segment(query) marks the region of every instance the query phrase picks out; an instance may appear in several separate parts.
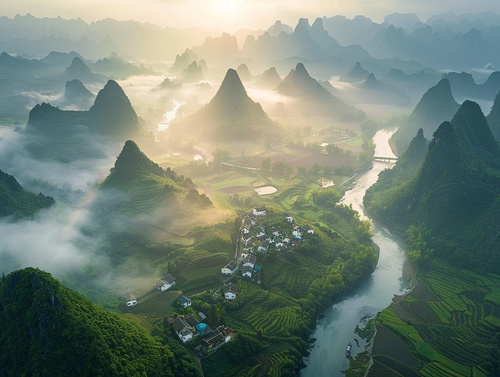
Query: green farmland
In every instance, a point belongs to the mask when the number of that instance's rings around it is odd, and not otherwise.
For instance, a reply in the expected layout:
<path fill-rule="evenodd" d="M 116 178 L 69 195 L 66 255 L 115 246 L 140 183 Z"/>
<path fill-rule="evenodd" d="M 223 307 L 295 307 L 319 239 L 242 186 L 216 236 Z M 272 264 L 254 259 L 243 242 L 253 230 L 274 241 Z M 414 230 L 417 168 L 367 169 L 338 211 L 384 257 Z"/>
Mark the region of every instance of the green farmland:
<path fill-rule="evenodd" d="M 500 276 L 493 274 L 482 276 L 469 271 L 452 267 L 442 262 L 434 261 L 429 271 L 424 274 L 415 289 L 399 301 L 395 302 L 381 313 L 376 320 L 377 334 L 374 341 L 372 352 L 373 363 L 368 376 L 421 376 L 430 377 L 453 376 L 467 376 L 482 377 L 497 375 L 499 358 L 500 332 L 500 306 L 498 300 L 500 292 Z"/>

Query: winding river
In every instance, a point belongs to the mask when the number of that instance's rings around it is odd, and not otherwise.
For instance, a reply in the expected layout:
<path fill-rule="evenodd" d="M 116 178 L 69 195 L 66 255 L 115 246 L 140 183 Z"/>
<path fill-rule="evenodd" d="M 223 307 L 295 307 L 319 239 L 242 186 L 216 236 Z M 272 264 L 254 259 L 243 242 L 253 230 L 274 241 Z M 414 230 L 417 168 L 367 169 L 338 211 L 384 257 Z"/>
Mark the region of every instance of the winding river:
<path fill-rule="evenodd" d="M 402 250 L 396 241 L 387 230 L 373 223 L 372 228 L 374 242 L 380 247 L 380 255 L 378 264 L 375 271 L 365 284 L 361 287 L 349 298 L 327 309 L 311 336 L 316 340 L 309 356 L 303 360 L 308 366 L 301 371 L 301 377 L 336 376 L 344 376 L 342 371 L 348 368 L 349 363 L 345 355 L 347 344 L 352 343 L 352 356 L 364 350 L 364 343 L 354 332 L 356 327 L 364 318 L 371 317 L 389 305 L 394 295 L 402 294 L 408 287 L 408 283 L 403 277 L 403 266 L 405 258 Z M 372 169 L 357 177 L 353 188 L 346 192 L 343 200 L 344 204 L 351 204 L 353 208 L 366 218 L 362 202 L 365 192 L 376 180 L 381 171 L 392 166 L 388 163 L 374 162 Z M 376 147 L 375 155 L 389 157 L 394 156 L 388 144 L 392 132 L 381 130 L 375 135 L 374 140 Z"/>

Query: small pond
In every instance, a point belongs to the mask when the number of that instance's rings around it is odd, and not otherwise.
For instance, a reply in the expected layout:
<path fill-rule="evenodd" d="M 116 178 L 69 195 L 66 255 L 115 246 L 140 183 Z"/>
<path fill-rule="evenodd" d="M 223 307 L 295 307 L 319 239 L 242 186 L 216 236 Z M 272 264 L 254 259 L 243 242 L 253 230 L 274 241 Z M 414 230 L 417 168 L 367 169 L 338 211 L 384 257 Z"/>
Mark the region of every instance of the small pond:
<path fill-rule="evenodd" d="M 259 195 L 268 195 L 274 193 L 278 190 L 276 187 L 272 186 L 261 186 L 263 187 L 258 187 L 254 189 L 258 194 Z"/>

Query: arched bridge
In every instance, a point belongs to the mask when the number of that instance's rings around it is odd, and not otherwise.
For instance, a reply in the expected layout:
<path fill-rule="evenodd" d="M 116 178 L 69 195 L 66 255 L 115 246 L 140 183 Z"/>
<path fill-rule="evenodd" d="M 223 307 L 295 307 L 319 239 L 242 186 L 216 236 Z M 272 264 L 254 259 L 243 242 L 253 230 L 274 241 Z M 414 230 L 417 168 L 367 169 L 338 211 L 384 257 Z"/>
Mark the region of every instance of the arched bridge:
<path fill-rule="evenodd" d="M 378 156 L 374 156 L 373 159 L 375 161 L 384 162 L 388 162 L 397 163 L 395 162 L 399 159 L 396 157 L 390 157 Z"/>

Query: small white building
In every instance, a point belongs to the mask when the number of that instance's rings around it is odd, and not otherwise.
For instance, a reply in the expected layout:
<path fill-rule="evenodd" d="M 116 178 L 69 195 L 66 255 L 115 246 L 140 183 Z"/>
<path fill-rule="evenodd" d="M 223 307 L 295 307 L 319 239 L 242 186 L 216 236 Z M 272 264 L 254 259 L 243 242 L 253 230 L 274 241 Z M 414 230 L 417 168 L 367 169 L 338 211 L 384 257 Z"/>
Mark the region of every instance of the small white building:
<path fill-rule="evenodd" d="M 155 285 L 158 290 L 162 291 L 162 292 L 167 290 L 176 284 L 176 279 L 170 274 L 168 274 L 163 277 L 158 279 L 157 280 L 156 285 Z"/>
<path fill-rule="evenodd" d="M 183 318 L 179 317 L 176 317 L 171 323 L 172 326 L 174 330 L 180 339 L 183 343 L 190 341 L 193 337 L 192 325 L 191 327 Z"/>
<path fill-rule="evenodd" d="M 237 288 L 235 284 L 234 283 L 230 283 L 225 286 L 224 298 L 228 300 L 232 300 L 236 299 L 237 295 Z"/>
<path fill-rule="evenodd" d="M 247 277 L 252 277 L 253 269 L 253 267 L 248 266 L 244 266 L 242 270 L 242 276 Z"/>
<path fill-rule="evenodd" d="M 265 209 L 261 208 L 253 208 L 252 210 L 252 214 L 256 216 L 266 216 L 267 213 Z"/>
<path fill-rule="evenodd" d="M 127 306 L 129 307 L 136 306 L 138 304 L 137 300 L 135 296 L 131 294 L 127 294 L 125 298 Z"/>

